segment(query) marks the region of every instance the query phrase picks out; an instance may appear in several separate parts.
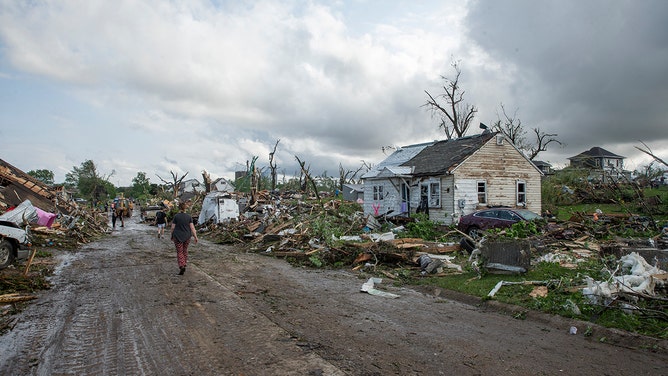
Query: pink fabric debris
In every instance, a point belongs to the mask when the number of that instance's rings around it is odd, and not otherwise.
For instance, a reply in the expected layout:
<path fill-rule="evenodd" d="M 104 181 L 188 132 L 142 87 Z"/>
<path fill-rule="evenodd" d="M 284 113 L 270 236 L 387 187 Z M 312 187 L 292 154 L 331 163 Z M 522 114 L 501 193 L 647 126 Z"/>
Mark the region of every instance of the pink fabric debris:
<path fill-rule="evenodd" d="M 36 207 L 35 207 L 38 217 L 38 222 L 37 220 L 38 225 L 43 226 L 45 226 L 50 229 L 57 216 L 57 214 L 46 212 Z"/>

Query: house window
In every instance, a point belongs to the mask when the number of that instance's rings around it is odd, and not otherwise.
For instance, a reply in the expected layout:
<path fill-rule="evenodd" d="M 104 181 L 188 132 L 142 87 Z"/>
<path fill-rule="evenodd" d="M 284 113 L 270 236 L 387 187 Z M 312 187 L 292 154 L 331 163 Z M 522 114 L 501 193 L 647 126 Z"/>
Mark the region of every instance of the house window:
<path fill-rule="evenodd" d="M 428 207 L 432 208 L 436 208 L 440 207 L 440 182 L 429 182 L 421 185 L 421 201 L 427 201 Z"/>
<path fill-rule="evenodd" d="M 410 207 L 409 203 L 410 199 L 410 188 L 408 184 L 402 182 L 401 187 L 401 213 L 406 213 L 410 211 Z"/>
<path fill-rule="evenodd" d="M 523 181 L 518 181 L 517 184 L 517 205 L 520 206 L 526 206 L 526 183 Z"/>
<path fill-rule="evenodd" d="M 486 181 L 478 181 L 477 184 L 477 191 L 478 203 L 481 204 L 487 204 L 487 196 Z"/>
<path fill-rule="evenodd" d="M 432 207 L 440 207 L 440 182 L 431 182 L 429 185 L 429 206 Z"/>
<path fill-rule="evenodd" d="M 373 200 L 376 201 L 380 201 L 384 199 L 383 188 L 382 184 L 378 186 L 373 186 Z"/>

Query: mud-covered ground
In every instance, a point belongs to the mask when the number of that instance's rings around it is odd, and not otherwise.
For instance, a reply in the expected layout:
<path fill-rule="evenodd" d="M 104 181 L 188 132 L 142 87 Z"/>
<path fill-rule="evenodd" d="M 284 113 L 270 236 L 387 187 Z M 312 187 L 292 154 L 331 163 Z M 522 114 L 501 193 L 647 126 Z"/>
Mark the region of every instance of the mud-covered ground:
<path fill-rule="evenodd" d="M 531 312 L 522 320 L 514 318 L 511 308 L 430 289 L 396 288 L 386 279 L 377 288 L 398 295 L 397 299 L 360 292 L 368 277 L 349 271 L 312 270 L 290 266 L 285 261 L 203 241 L 190 247 L 190 262 L 185 275 L 179 277 L 173 246 L 168 239 L 157 239 L 155 228 L 132 219 L 105 239 L 89 244 L 76 252 L 56 252 L 59 265 L 52 280 L 54 287 L 41 293 L 38 299 L 19 315 L 13 329 L 0 337 L 0 375 L 652 375 L 665 374 L 668 367 L 666 343 L 595 327 L 591 336 L 584 336 L 585 324 Z M 577 335 L 568 334 L 571 325 L 579 328 Z"/>

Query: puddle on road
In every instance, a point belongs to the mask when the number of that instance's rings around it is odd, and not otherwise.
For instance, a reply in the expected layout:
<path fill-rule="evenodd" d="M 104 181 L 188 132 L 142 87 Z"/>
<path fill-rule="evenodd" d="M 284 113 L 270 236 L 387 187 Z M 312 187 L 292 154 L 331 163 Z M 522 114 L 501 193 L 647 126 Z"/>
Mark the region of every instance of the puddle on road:
<path fill-rule="evenodd" d="M 63 253 L 55 255 L 54 258 L 58 261 L 53 271 L 52 275 L 48 276 L 46 279 L 53 284 L 55 284 L 60 276 L 63 269 L 67 267 L 73 263 L 81 258 L 81 254 L 77 252 L 78 253 L 73 253 L 67 252 L 69 253 Z"/>

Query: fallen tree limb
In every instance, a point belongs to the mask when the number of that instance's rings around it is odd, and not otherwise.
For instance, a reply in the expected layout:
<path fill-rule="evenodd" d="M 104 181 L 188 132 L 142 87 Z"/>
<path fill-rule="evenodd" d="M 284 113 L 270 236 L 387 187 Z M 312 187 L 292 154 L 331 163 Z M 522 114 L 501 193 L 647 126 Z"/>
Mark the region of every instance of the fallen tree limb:
<path fill-rule="evenodd" d="M 36 299 L 37 297 L 33 295 L 24 295 L 17 293 L 13 293 L 9 294 L 6 294 L 0 295 L 0 303 L 12 303 Z"/>

